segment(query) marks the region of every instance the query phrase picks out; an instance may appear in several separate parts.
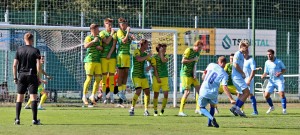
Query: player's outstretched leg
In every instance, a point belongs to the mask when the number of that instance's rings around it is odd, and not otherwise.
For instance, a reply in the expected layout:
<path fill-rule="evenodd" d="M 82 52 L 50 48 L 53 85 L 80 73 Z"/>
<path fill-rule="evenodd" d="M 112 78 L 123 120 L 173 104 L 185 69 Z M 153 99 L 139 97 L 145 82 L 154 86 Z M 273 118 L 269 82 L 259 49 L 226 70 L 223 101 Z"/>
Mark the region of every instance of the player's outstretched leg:
<path fill-rule="evenodd" d="M 208 111 L 205 107 L 201 107 L 200 110 L 202 115 L 206 116 L 207 118 L 208 116 L 208 126 L 213 126 L 217 128 L 219 127 L 218 122 L 217 124 L 216 119 L 210 114 L 213 113 L 214 115 L 214 109 L 216 108 L 212 107 L 211 107 L 210 111 L 212 112 L 208 112 Z"/>

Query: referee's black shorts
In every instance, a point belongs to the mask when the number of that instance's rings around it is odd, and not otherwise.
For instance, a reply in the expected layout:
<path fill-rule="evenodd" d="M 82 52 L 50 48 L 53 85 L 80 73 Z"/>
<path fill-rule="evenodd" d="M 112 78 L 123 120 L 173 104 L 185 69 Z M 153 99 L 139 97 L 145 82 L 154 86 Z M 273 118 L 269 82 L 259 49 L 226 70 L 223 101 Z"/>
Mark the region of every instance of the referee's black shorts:
<path fill-rule="evenodd" d="M 30 94 L 37 94 L 38 90 L 38 86 L 39 84 L 37 75 L 29 75 L 26 73 L 20 73 L 19 76 L 17 86 L 17 90 L 18 94 L 25 94 L 28 89 L 29 93 Z"/>

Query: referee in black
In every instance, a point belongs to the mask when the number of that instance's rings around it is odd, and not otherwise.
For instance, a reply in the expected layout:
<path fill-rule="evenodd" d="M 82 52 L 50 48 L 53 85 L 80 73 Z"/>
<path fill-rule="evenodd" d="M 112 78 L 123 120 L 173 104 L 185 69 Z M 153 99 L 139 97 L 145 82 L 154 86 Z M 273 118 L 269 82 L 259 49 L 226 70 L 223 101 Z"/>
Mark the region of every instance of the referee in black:
<path fill-rule="evenodd" d="M 13 65 L 13 69 L 14 81 L 16 85 L 17 83 L 17 92 L 18 92 L 16 104 L 16 112 L 15 125 L 20 125 L 20 114 L 24 97 L 25 92 L 28 90 L 30 94 L 30 100 L 32 100 L 32 102 L 31 106 L 33 115 L 33 119 L 32 123 L 35 125 L 41 125 L 40 120 L 37 119 L 37 93 L 38 89 L 39 81 L 37 74 L 39 73 L 41 68 L 39 67 L 41 66 L 39 61 L 40 59 L 40 51 L 32 46 L 34 37 L 31 33 L 26 33 L 24 36 L 24 40 L 26 45 L 18 48 L 15 57 Z M 17 75 L 18 72 L 18 77 Z"/>

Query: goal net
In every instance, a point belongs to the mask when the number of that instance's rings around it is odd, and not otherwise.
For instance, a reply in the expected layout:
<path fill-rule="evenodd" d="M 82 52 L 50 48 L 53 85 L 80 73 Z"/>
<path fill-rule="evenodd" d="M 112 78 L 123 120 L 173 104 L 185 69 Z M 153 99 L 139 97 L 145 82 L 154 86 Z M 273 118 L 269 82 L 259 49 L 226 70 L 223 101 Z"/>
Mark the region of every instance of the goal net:
<path fill-rule="evenodd" d="M 40 50 L 41 54 L 45 56 L 45 62 L 43 67 L 46 72 L 54 78 L 52 80 L 48 80 L 48 84 L 45 85 L 45 89 L 56 94 L 55 96 L 59 98 L 61 102 L 69 102 L 71 98 L 75 101 L 81 102 L 81 100 L 76 100 L 81 98 L 81 95 L 85 78 L 84 64 L 83 61 L 86 51 L 83 46 L 84 38 L 90 33 L 88 27 L 74 27 L 52 26 L 41 26 L 19 25 L 11 25 L 0 25 L 0 29 L 6 32 L 6 37 L 10 39 L 8 45 L 9 57 L 5 61 L 12 63 L 16 49 L 20 46 L 24 45 L 23 37 L 26 32 L 31 32 L 36 36 L 35 43 L 36 47 Z M 143 29 L 131 29 L 132 33 L 136 39 L 131 43 L 131 52 L 138 47 L 138 42 L 142 39 L 147 39 L 149 42 L 149 49 L 153 54 L 157 53 L 155 49 L 158 43 L 164 43 L 168 45 L 167 49 L 167 53 L 170 57 L 168 64 L 169 84 L 170 88 L 169 103 L 176 103 L 178 84 L 179 74 L 177 69 L 179 65 L 177 65 L 177 33 L 175 30 Z M 134 91 L 134 89 L 129 75 L 127 86 L 127 93 L 125 94 L 130 101 Z M 9 64 L 7 72 L 8 74 L 8 80 L 12 79 L 11 65 Z M 152 79 L 151 77 L 153 73 L 147 72 L 146 74 L 148 78 L 150 86 L 152 86 Z M 15 91 L 16 87 L 12 84 L 9 90 L 11 91 Z M 91 85 L 88 92 L 91 92 L 92 87 Z M 99 29 L 103 31 L 103 28 Z M 115 28 L 116 31 L 119 28 Z"/>

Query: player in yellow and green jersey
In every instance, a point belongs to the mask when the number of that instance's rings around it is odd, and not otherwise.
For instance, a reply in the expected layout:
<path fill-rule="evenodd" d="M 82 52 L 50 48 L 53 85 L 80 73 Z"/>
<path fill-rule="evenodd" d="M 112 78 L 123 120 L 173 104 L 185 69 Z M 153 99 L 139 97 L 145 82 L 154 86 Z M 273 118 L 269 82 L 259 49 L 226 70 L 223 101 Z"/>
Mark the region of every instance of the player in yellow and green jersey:
<path fill-rule="evenodd" d="M 43 84 L 47 84 L 47 81 L 42 79 L 43 77 L 43 75 L 45 75 L 47 79 L 51 80 L 53 78 L 47 74 L 42 67 L 45 61 L 45 56 L 41 56 L 40 62 L 41 66 L 39 67 L 41 67 L 40 71 L 42 71 L 38 74 L 40 85 L 38 87 L 38 93 L 40 93 L 42 95 L 40 101 L 39 105 L 38 106 L 38 110 L 44 110 L 46 109 L 42 107 L 43 103 L 45 102 L 47 98 L 48 92 L 44 89 Z M 30 107 L 31 103 L 31 100 L 29 99 L 25 107 L 23 108 L 27 109 L 31 109 Z"/>
<path fill-rule="evenodd" d="M 116 66 L 116 47 L 117 39 L 116 34 L 114 30 L 112 27 L 113 20 L 109 18 L 107 18 L 104 20 L 104 24 L 105 30 L 101 31 L 100 33 L 100 37 L 102 41 L 103 49 L 100 56 L 101 57 L 102 75 L 102 80 L 104 80 L 102 84 L 102 90 L 104 90 L 108 87 L 110 90 L 110 94 L 111 102 L 112 104 L 114 100 L 113 97 L 114 84 L 112 83 L 108 85 L 110 86 L 106 86 L 107 74 L 109 74 L 109 82 L 114 82 L 114 77 Z M 103 99 L 104 103 L 106 103 L 106 96 L 104 91 Z"/>
<path fill-rule="evenodd" d="M 101 69 L 100 51 L 104 50 L 103 49 L 101 39 L 99 36 L 99 25 L 95 24 L 91 24 L 90 27 L 90 29 L 91 35 L 88 35 L 85 39 L 84 44 L 84 48 L 88 49 L 87 50 L 86 55 L 84 59 L 86 75 L 86 79 L 84 83 L 83 91 L 83 95 L 82 99 L 85 105 L 88 105 L 88 100 L 87 102 L 86 94 L 88 93 L 88 89 L 91 81 L 94 76 L 95 81 L 93 85 L 93 88 L 91 96 L 89 98 L 93 104 L 96 104 L 95 99 L 95 95 L 98 89 L 100 81 L 101 81 L 102 70 Z"/>
<path fill-rule="evenodd" d="M 224 69 L 228 75 L 228 78 L 227 87 L 229 91 L 232 95 L 237 95 L 237 91 L 235 86 L 233 84 L 231 76 L 232 72 L 233 61 L 234 53 L 231 53 L 230 56 L 230 62 L 225 65 Z M 224 91 L 222 86 L 220 86 L 219 89 L 219 94 L 222 94 Z M 218 113 L 219 113 L 219 111 L 217 107 L 217 105 L 215 105 L 215 110 L 216 108 L 215 112 Z M 235 103 L 235 101 L 234 100 L 229 98 L 231 102 L 231 103 Z"/>
<path fill-rule="evenodd" d="M 228 75 L 229 76 L 228 79 L 227 85 L 228 89 L 232 95 L 236 95 L 237 93 L 235 86 L 234 87 L 231 77 L 232 69 L 233 63 L 232 65 L 233 59 L 234 54 L 232 53 L 230 56 L 230 63 L 226 63 L 225 67 L 224 68 L 224 69 Z M 224 91 L 221 86 L 219 89 L 219 94 L 222 94 Z"/>
<path fill-rule="evenodd" d="M 152 87 L 154 92 L 153 104 L 154 110 L 154 116 L 158 116 L 157 106 L 158 104 L 158 98 L 160 90 L 161 88 L 164 94 L 164 97 L 162 101 L 162 106 L 161 110 L 160 115 L 163 115 L 167 102 L 168 98 L 169 87 L 168 80 L 168 61 L 169 57 L 166 53 L 167 44 L 158 44 L 157 48 L 156 46 L 156 52 L 157 50 L 158 54 L 154 55 L 152 59 L 151 60 L 151 64 L 153 67 L 154 68 L 153 85 Z"/>
<path fill-rule="evenodd" d="M 182 60 L 182 64 L 180 74 L 181 81 L 182 85 L 182 89 L 184 90 L 184 93 L 181 99 L 181 101 L 180 108 L 178 116 L 187 116 L 183 111 L 186 100 L 189 94 L 192 87 L 192 85 L 195 89 L 196 93 L 196 99 L 198 99 L 199 94 L 200 84 L 194 73 L 195 71 L 194 69 L 197 61 L 198 61 L 200 54 L 200 52 L 203 46 L 203 42 L 200 40 L 199 40 L 194 43 L 193 48 L 187 48 L 184 52 Z M 197 101 L 196 104 L 196 111 L 199 111 L 200 109 L 200 108 Z"/>
<path fill-rule="evenodd" d="M 132 41 L 132 37 L 130 35 L 130 28 L 128 25 L 127 21 L 123 18 L 122 17 L 118 19 L 118 21 L 120 28 L 117 32 L 118 47 L 117 62 L 119 78 L 118 79 L 118 88 L 119 92 L 118 94 L 120 98 L 120 104 L 122 104 L 124 100 L 126 100 L 125 92 L 128 75 L 130 64 L 130 45 Z"/>
<path fill-rule="evenodd" d="M 147 54 L 145 51 L 148 49 L 148 41 L 144 39 L 142 39 L 139 44 L 140 45 L 140 49 L 137 49 L 134 51 L 134 55 L 132 60 L 131 75 L 132 80 L 136 91 L 133 97 L 132 101 L 132 105 L 130 111 L 129 109 L 130 116 L 133 116 L 134 114 L 134 108 L 142 90 L 144 91 L 144 107 L 145 109 L 144 114 L 145 116 L 149 116 L 148 107 L 150 99 L 150 93 L 148 80 L 147 80 L 144 72 L 145 70 L 144 65 L 145 67 L 145 62 L 146 60 L 150 61 L 152 56 L 151 52 Z M 147 67 L 148 68 L 151 66 Z"/>

